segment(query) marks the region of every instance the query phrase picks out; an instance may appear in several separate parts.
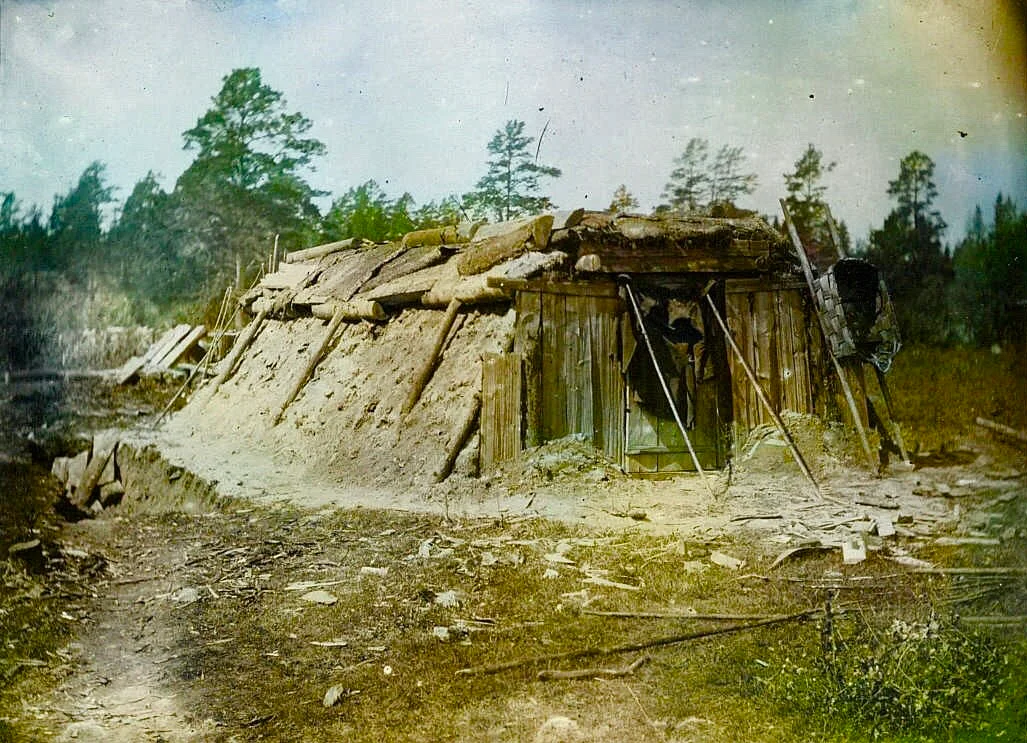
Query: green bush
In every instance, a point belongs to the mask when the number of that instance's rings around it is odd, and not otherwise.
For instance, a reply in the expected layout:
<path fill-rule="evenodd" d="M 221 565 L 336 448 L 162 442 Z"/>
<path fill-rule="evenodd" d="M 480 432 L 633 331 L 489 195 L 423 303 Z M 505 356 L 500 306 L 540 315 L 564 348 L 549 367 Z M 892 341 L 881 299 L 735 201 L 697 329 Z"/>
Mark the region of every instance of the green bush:
<path fill-rule="evenodd" d="M 785 707 L 817 721 L 826 732 L 832 730 L 850 740 L 853 733 L 863 735 L 867 740 L 896 739 L 915 741 L 1000 739 L 1023 740 L 1027 731 L 1016 677 L 1022 664 L 1014 652 L 985 637 L 932 619 L 922 624 L 895 620 L 886 630 L 878 631 L 858 620 L 850 622 L 846 632 L 827 627 L 820 652 L 803 651 L 780 662 L 777 672 L 763 680 L 770 694 Z"/>

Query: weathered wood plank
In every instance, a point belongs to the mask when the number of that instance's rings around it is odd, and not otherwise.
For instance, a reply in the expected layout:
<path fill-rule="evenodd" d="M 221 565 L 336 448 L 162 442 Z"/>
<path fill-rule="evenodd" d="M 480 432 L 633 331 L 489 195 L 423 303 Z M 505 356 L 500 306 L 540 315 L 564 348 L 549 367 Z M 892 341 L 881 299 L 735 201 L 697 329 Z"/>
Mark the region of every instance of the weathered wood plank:
<path fill-rule="evenodd" d="M 447 253 L 441 247 L 429 245 L 421 247 L 411 247 L 391 260 L 373 277 L 362 286 L 360 290 L 361 294 L 369 293 L 380 286 L 438 264 L 445 260 Z"/>
<path fill-rule="evenodd" d="M 156 368 L 163 370 L 170 369 L 206 335 L 206 329 L 204 325 L 197 325 L 162 357 L 153 361 L 152 365 Z"/>
<path fill-rule="evenodd" d="M 542 394 L 542 367 L 543 361 L 541 339 L 541 294 L 537 292 L 518 292 L 516 296 L 517 310 L 514 350 L 521 354 L 524 363 L 525 405 L 525 446 L 532 447 L 539 445 L 542 440 L 542 408 L 544 401 Z"/>
<path fill-rule="evenodd" d="M 500 354 L 486 353 L 482 359 L 482 405 L 480 426 L 481 436 L 481 449 L 480 462 L 483 473 L 490 473 L 500 464 L 516 457 L 521 447 L 522 357 L 517 353 Z"/>
<path fill-rule="evenodd" d="M 564 299 L 562 295 L 543 293 L 541 297 L 541 354 L 542 360 L 541 383 L 542 423 L 541 440 L 546 441 L 562 437 L 569 432 L 565 416 L 564 394 L 561 381 L 561 363 L 563 354 L 561 349 L 563 327 L 565 322 L 563 309 Z"/>
<path fill-rule="evenodd" d="M 330 278 L 316 283 L 297 293 L 292 303 L 299 304 L 322 303 L 326 301 L 347 301 L 360 291 L 363 285 L 372 278 L 388 263 L 406 250 L 398 242 L 381 245 L 375 245 L 367 249 L 353 250 L 341 257 L 332 269 Z"/>

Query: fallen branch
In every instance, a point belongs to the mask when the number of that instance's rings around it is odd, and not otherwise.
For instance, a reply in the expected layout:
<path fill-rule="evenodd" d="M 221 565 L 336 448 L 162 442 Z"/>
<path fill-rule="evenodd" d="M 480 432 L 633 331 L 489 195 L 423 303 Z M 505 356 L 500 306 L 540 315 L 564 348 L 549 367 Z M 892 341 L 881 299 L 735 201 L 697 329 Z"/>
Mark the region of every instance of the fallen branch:
<path fill-rule="evenodd" d="M 1000 567 L 966 568 L 918 568 L 909 572 L 916 574 L 940 575 L 1027 575 L 1027 568 L 1015 567 Z"/>
<path fill-rule="evenodd" d="M 568 670 L 543 670 L 538 673 L 537 679 L 541 681 L 552 680 L 571 680 L 601 678 L 606 679 L 619 678 L 630 675 L 650 659 L 648 654 L 640 657 L 626 667 L 618 669 L 595 668 Z"/>
<path fill-rule="evenodd" d="M 586 648 L 560 653 L 528 657 L 495 664 L 459 669 L 457 675 L 471 676 L 486 675 L 554 661 L 564 661 L 596 656 L 606 656 L 666 646 L 721 635 L 733 633 L 810 617 L 823 612 L 823 608 L 816 608 L 793 614 L 774 617 L 754 622 L 729 626 L 716 629 L 662 637 L 646 641 L 607 647 Z"/>
<path fill-rule="evenodd" d="M 1009 426 L 980 417 L 976 417 L 975 422 L 977 425 L 1021 442 L 1027 442 L 1027 432 L 1015 429 Z"/>
<path fill-rule="evenodd" d="M 761 621 L 793 617 L 793 615 L 714 614 L 687 614 L 679 612 L 632 612 L 581 610 L 581 615 L 616 618 L 663 619 L 684 619 L 698 621 Z"/>

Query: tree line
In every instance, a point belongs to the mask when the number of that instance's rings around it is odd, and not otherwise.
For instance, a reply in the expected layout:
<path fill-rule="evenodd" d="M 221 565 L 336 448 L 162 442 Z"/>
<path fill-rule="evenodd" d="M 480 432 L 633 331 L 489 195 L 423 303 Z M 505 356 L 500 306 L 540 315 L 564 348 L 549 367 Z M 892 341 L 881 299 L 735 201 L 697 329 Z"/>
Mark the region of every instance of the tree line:
<path fill-rule="evenodd" d="M 346 190 L 321 214 L 316 201 L 329 195 L 307 182 L 326 146 L 310 135 L 312 121 L 288 107 L 283 95 L 263 82 L 259 68 L 243 68 L 226 75 L 208 110 L 181 137 L 193 160 L 168 191 L 152 170 L 136 183 L 106 229 L 103 216 L 116 204 L 103 162 L 91 163 L 67 193 L 55 196 L 47 218 L 38 206 L 23 207 L 12 192 L 0 192 L 0 290 L 7 312 L 0 336 L 8 365 L 24 363 L 45 341 L 45 328 L 59 324 L 61 305 L 40 303 L 40 295 L 65 298 L 82 311 L 75 315 L 82 324 L 158 323 L 169 318 L 196 317 L 230 282 L 242 290 L 254 278 L 276 242 L 281 252 L 354 236 L 377 241 L 397 238 L 412 230 L 483 218 L 500 221 L 555 208 L 542 183 L 562 176 L 558 168 L 538 163 L 538 150 L 523 121 L 509 120 L 488 141 L 485 173 L 468 192 L 419 205 L 409 192 L 391 198 L 374 179 Z M 913 341 L 990 343 L 1000 339 L 1025 299 L 1024 214 L 1010 198 L 999 195 L 989 222 L 978 205 L 966 238 L 951 251 L 942 241 L 946 225 L 934 207 L 933 161 L 916 151 L 902 160 L 899 174 L 887 189 L 897 204 L 881 226 L 853 249 L 881 266 L 895 299 L 906 337 Z M 656 214 L 746 215 L 735 204 L 755 190 L 758 177 L 746 170 L 744 149 L 729 144 L 714 149 L 705 138 L 692 138 L 674 162 Z M 835 166 L 811 143 L 784 177 L 788 208 L 814 260 L 829 263 L 835 251 L 826 218 L 827 190 L 822 180 Z M 623 184 L 612 196 L 610 212 L 637 211 L 639 202 Z M 852 249 L 847 227 L 839 222 L 837 232 L 845 249 Z"/>

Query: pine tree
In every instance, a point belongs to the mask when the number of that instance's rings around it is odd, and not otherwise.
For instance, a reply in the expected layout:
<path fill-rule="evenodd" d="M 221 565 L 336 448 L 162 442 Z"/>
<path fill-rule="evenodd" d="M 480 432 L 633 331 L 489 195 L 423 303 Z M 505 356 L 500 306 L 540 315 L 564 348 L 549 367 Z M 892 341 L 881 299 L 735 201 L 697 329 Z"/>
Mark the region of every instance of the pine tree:
<path fill-rule="evenodd" d="M 553 207 L 549 197 L 540 193 L 540 178 L 559 178 L 562 174 L 558 168 L 538 164 L 529 146 L 536 140 L 524 134 L 525 122 L 511 119 L 494 134 L 487 147 L 489 155 L 487 174 L 477 182 L 475 190 L 464 196 L 464 208 L 474 214 L 487 214 L 499 221 L 506 221 L 525 214 L 534 214 Z"/>
<path fill-rule="evenodd" d="M 625 184 L 621 184 L 615 191 L 611 202 L 607 211 L 614 214 L 628 211 L 638 208 L 639 202 L 627 188 Z"/>

